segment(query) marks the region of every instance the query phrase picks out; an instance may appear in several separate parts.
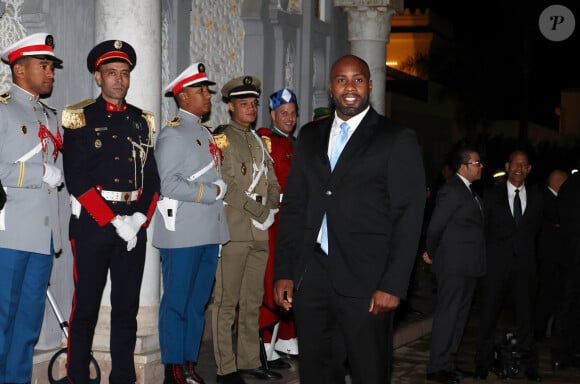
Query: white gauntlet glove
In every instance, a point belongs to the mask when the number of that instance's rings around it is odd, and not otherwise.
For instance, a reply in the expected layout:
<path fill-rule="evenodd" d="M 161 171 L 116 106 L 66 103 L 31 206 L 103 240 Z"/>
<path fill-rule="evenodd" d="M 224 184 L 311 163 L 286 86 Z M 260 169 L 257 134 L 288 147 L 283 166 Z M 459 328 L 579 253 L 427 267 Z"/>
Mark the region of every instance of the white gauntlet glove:
<path fill-rule="evenodd" d="M 123 220 L 125 222 L 128 224 L 132 232 L 130 233 L 134 234 L 129 238 L 131 239 L 136 236 L 142 226 L 147 220 L 147 218 L 143 213 L 139 212 L 135 212 L 133 215 L 129 216 L 125 216 Z"/>
<path fill-rule="evenodd" d="M 146 221 L 147 219 L 145 215 L 139 212 L 137 212 L 130 216 L 120 216 L 118 215 L 110 222 L 115 226 L 117 234 L 124 240 L 128 242 L 127 250 L 129 251 L 135 247 L 137 239 L 137 234 L 142 226 Z"/>
<path fill-rule="evenodd" d="M 111 222 L 111 223 L 116 229 L 117 234 L 124 240 L 127 241 L 131 240 L 135 235 L 131 233 L 132 231 L 129 225 L 125 220 L 125 216 L 123 216 L 117 215 Z"/>
<path fill-rule="evenodd" d="M 217 194 L 216 200 L 218 200 L 223 199 L 227 191 L 227 184 L 221 179 L 219 179 L 211 183 L 216 185 L 220 188 L 220 192 L 218 196 Z"/>
<path fill-rule="evenodd" d="M 135 236 L 135 237 L 127 242 L 127 251 L 131 251 L 136 246 L 137 242 L 137 236 Z"/>
<path fill-rule="evenodd" d="M 276 213 L 280 210 L 276 208 L 277 209 L 270 209 L 269 215 L 268 216 L 264 222 L 262 223 L 257 222 L 255 219 L 250 219 L 252 220 L 252 224 L 257 228 L 264 231 L 268 229 L 274 222 Z"/>
<path fill-rule="evenodd" d="M 62 184 L 63 180 L 62 171 L 58 167 L 51 165 L 47 163 L 43 163 L 44 167 L 44 174 L 42 178 L 42 181 L 49 185 L 52 188 L 56 188 Z"/>

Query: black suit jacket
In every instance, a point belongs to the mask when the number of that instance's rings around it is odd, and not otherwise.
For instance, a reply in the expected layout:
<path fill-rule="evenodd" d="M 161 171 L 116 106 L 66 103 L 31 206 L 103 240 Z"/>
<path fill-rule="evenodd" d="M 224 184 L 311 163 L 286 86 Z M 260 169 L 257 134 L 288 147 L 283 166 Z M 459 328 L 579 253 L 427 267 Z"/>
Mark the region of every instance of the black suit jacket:
<path fill-rule="evenodd" d="M 437 274 L 449 274 L 476 277 L 483 275 L 486 269 L 485 256 L 485 243 L 483 213 L 469 189 L 456 173 L 442 187 L 437 194 L 437 201 L 427 229 L 426 240 L 426 246 L 428 254 L 433 260 L 433 271 Z"/>
<path fill-rule="evenodd" d="M 3 208 L 7 198 L 6 193 L 3 187 L 0 181 L 0 210 Z"/>
<path fill-rule="evenodd" d="M 566 266 L 571 268 L 575 265 L 580 264 L 580 174 L 576 173 L 571 175 L 561 187 L 558 194 L 557 203 L 561 226 L 563 263 Z M 575 278 L 580 278 L 576 275 Z"/>
<path fill-rule="evenodd" d="M 565 258 L 561 248 L 562 240 L 560 226 L 560 220 L 558 212 L 557 200 L 557 196 L 550 191 L 546 185 L 541 190 L 543 197 L 544 208 L 541 229 L 538 239 L 537 246 L 538 259 L 548 261 L 552 263 L 565 264 Z"/>
<path fill-rule="evenodd" d="M 484 205 L 486 230 L 488 273 L 497 276 L 504 276 L 510 270 L 520 271 L 531 276 L 536 272 L 536 255 L 535 242 L 541 225 L 543 206 L 542 195 L 536 186 L 526 184 L 527 204 L 520 223 L 517 227 L 513 218 L 508 201 L 507 182 L 496 186 L 486 191 L 484 197 Z"/>
<path fill-rule="evenodd" d="M 329 272 L 332 283 L 338 293 L 352 297 L 370 297 L 375 290 L 381 290 L 402 298 L 406 297 L 409 278 L 416 255 L 425 201 L 425 180 L 422 160 L 414 131 L 398 127 L 371 108 L 348 141 L 332 173 L 327 154 L 332 118 L 310 123 L 301 129 L 287 181 L 280 213 L 280 225 L 277 238 L 274 279 L 294 279 L 295 289 L 300 289 L 301 277 L 315 257 L 329 257 Z M 325 212 L 327 216 L 329 244 L 329 256 L 322 256 L 318 250 L 317 238 Z"/>

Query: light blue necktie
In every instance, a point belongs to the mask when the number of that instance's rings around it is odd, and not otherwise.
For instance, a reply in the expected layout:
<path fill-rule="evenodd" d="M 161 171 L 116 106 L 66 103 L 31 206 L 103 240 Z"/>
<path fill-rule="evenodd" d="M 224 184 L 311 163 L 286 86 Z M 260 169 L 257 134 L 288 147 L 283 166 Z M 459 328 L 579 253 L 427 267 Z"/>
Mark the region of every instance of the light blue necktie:
<path fill-rule="evenodd" d="M 340 155 L 346 144 L 348 139 L 349 126 L 345 121 L 340 125 L 341 131 L 339 136 L 336 140 L 331 151 L 330 162 L 331 171 L 333 170 Z M 322 226 L 321 231 L 321 249 L 328 255 L 328 241 L 327 222 L 326 213 L 323 218 Z"/>

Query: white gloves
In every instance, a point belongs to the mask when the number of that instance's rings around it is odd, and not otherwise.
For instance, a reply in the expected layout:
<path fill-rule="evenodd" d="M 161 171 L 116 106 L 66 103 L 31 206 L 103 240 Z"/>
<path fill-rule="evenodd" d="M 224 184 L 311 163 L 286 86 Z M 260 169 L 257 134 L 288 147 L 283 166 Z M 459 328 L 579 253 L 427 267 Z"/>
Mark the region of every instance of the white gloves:
<path fill-rule="evenodd" d="M 264 231 L 268 229 L 274 222 L 276 213 L 280 210 L 276 208 L 277 209 L 270 209 L 269 215 L 268 216 L 265 221 L 261 224 L 254 219 L 250 219 L 252 220 L 252 224 L 257 228 Z"/>
<path fill-rule="evenodd" d="M 131 251 L 136 246 L 137 242 L 137 236 L 134 237 L 134 238 L 127 242 L 127 251 Z"/>
<path fill-rule="evenodd" d="M 63 180 L 62 172 L 57 166 L 51 165 L 47 163 L 43 163 L 44 167 L 44 174 L 42 178 L 42 181 L 49 185 L 52 188 L 56 188 L 62 184 Z"/>
<path fill-rule="evenodd" d="M 220 192 L 218 196 L 217 194 L 216 200 L 224 199 L 223 198 L 227 191 L 227 184 L 221 179 L 219 179 L 215 181 L 212 183 L 220 187 Z"/>
<path fill-rule="evenodd" d="M 136 246 L 137 240 L 137 234 L 142 225 L 146 222 L 147 219 L 145 215 L 140 212 L 137 212 L 130 216 L 121 216 L 117 215 L 111 222 L 112 225 L 115 226 L 117 234 L 124 240 L 127 241 L 127 250 L 130 251 Z"/>

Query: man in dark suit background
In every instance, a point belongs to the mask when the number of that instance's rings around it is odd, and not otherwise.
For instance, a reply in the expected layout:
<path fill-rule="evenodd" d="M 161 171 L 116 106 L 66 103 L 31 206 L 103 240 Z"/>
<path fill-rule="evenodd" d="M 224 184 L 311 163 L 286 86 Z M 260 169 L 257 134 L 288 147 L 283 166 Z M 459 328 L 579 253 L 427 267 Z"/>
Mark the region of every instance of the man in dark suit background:
<path fill-rule="evenodd" d="M 567 267 L 565 273 L 562 277 L 561 305 L 555 316 L 552 338 L 551 352 L 552 358 L 552 368 L 557 369 L 565 369 L 573 366 L 580 369 L 580 361 L 579 357 L 580 347 L 580 301 L 580 174 L 576 172 L 570 176 L 562 186 L 559 192 L 557 204 L 561 227 L 562 249 L 566 259 L 562 261 Z"/>
<path fill-rule="evenodd" d="M 432 328 L 430 360 L 427 367 L 427 380 L 445 384 L 457 384 L 466 373 L 457 367 L 455 360 L 469 315 L 477 278 L 485 273 L 485 251 L 484 222 L 480 198 L 471 189 L 471 184 L 481 178 L 483 165 L 478 152 L 471 147 L 463 146 L 454 151 L 451 158 L 451 167 L 455 172 L 441 188 L 438 192 L 434 210 L 427 230 L 426 241 L 426 251 L 422 258 L 429 264 L 433 264 L 432 270 L 437 278 L 437 301 Z"/>
<path fill-rule="evenodd" d="M 557 198 L 561 185 L 568 179 L 568 173 L 561 169 L 555 169 L 550 172 L 545 185 L 541 189 L 544 204 L 542 224 L 537 243 L 538 267 L 539 282 L 535 310 L 535 337 L 540 339 L 547 335 L 549 318 L 559 310 L 562 297 L 561 293 L 564 289 L 563 280 L 569 267 L 566 262 L 569 257 L 562 249 L 562 240 L 560 226 L 560 218 L 558 213 Z"/>
<path fill-rule="evenodd" d="M 507 291 L 511 291 L 511 299 L 517 324 L 516 337 L 519 347 L 525 354 L 525 374 L 529 380 L 542 381 L 537 371 L 538 359 L 533 334 L 532 294 L 535 281 L 536 265 L 535 240 L 540 228 L 543 208 L 542 195 L 536 187 L 525 184 L 525 180 L 531 170 L 528 154 L 521 150 L 515 150 L 510 154 L 505 166 L 507 177 L 506 183 L 495 186 L 484 193 L 484 210 L 485 216 L 487 272 L 480 280 L 481 300 L 481 314 L 477 340 L 475 361 L 476 367 L 474 375 L 475 379 L 486 379 L 492 365 L 496 326 Z"/>
<path fill-rule="evenodd" d="M 345 362 L 349 364 L 352 384 L 389 383 L 392 348 L 392 326 L 395 309 L 406 296 L 411 271 L 416 257 L 425 201 L 425 182 L 423 166 L 415 133 L 399 127 L 368 105 L 372 85 L 368 64 L 357 56 L 347 55 L 337 60 L 331 68 L 329 91 L 336 110 L 332 118 L 309 123 L 300 133 L 285 188 L 276 247 L 274 278 L 275 302 L 288 311 L 293 306 L 300 345 L 300 383 L 317 384 L 344 382 Z M 344 150 L 338 155 L 340 144 L 346 142 Z"/>

